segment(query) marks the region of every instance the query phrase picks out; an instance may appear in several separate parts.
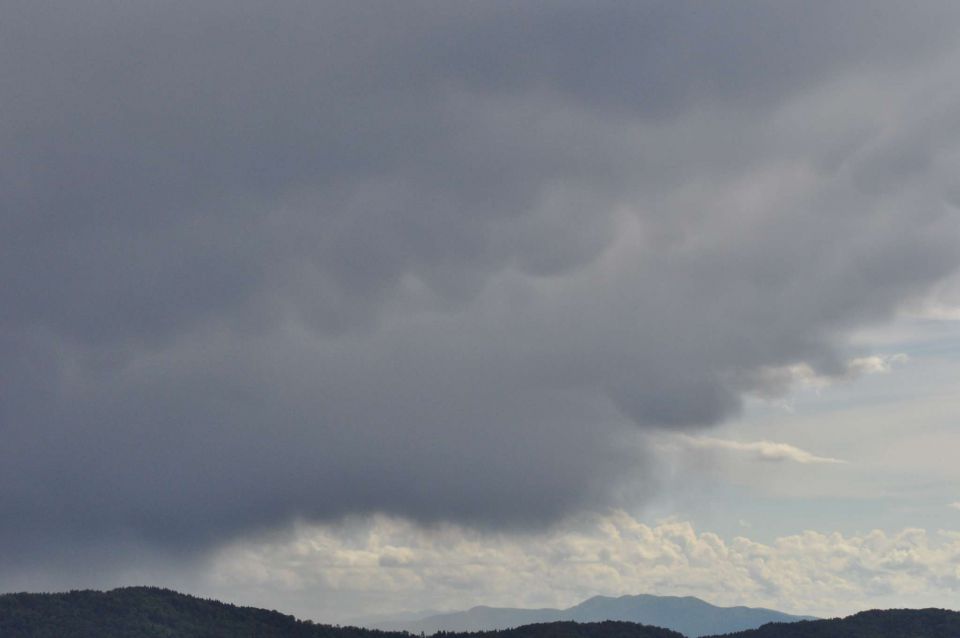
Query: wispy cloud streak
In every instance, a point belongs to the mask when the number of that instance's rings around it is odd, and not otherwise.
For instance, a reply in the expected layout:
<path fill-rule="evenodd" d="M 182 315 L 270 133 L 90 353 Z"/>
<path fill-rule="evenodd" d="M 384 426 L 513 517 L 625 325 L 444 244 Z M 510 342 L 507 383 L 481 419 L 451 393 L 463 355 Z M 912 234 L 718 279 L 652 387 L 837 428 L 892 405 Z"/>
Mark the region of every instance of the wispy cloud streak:
<path fill-rule="evenodd" d="M 845 463 L 846 461 L 830 457 L 819 456 L 790 444 L 770 441 L 737 441 L 701 436 L 677 435 L 677 439 L 686 447 L 696 449 L 728 451 L 746 455 L 757 460 L 775 462 L 789 461 L 804 464 L 830 464 Z"/>

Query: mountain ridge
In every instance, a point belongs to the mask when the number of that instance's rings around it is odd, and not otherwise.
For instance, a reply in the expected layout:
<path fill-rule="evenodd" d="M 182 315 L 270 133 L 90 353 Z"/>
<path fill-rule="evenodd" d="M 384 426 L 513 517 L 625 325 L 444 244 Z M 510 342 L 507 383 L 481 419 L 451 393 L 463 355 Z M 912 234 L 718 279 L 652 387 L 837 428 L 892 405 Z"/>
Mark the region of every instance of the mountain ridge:
<path fill-rule="evenodd" d="M 755 629 L 710 638 L 954 638 L 960 635 L 960 612 L 936 608 L 912 609 L 867 610 L 842 618 L 807 620 L 794 623 L 770 623 Z"/>
<path fill-rule="evenodd" d="M 63 593 L 22 593 L 0 594 L 0 637 L 9 638 L 416 638 L 408 633 L 320 624 L 271 610 L 236 605 L 179 593 L 172 590 L 155 587 L 127 587 L 107 591 L 79 590 Z M 960 634 L 960 612 L 933 608 L 920 609 L 869 610 L 840 619 L 808 620 L 786 623 L 769 623 L 755 629 L 724 635 L 713 634 L 707 638 L 957 638 Z M 682 634 L 672 630 L 625 621 L 608 621 L 598 622 L 555 621 L 496 631 L 439 634 L 434 638 L 684 638 Z"/>
<path fill-rule="evenodd" d="M 532 609 L 480 606 L 474 606 L 467 610 L 432 615 L 416 620 L 368 622 L 359 624 L 377 629 L 431 634 L 441 631 L 465 632 L 503 629 L 534 623 L 566 621 L 589 622 L 612 620 L 633 622 L 672 629 L 692 638 L 714 634 L 730 633 L 759 627 L 770 622 L 793 622 L 813 619 L 813 617 L 792 615 L 770 609 L 741 606 L 719 607 L 692 596 L 657 596 L 650 593 L 615 597 L 597 595 L 565 609 L 544 608 Z"/>
<path fill-rule="evenodd" d="M 78 590 L 61 593 L 16 593 L 0 594 L 0 635 L 4 638 L 413 638 L 410 634 L 347 626 L 342 627 L 301 620 L 274 610 L 235 605 L 189 595 L 158 587 L 124 587 L 108 591 Z M 448 634 L 443 638 L 684 638 L 681 634 L 667 629 L 627 622 L 608 621 L 597 623 L 562 622 L 530 625 L 502 631 Z"/>

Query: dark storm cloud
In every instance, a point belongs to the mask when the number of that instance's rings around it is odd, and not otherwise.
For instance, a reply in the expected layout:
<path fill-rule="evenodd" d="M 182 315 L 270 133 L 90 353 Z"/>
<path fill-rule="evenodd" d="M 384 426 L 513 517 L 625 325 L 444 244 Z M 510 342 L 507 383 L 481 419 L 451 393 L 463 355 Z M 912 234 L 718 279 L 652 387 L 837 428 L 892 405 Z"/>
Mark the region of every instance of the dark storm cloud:
<path fill-rule="evenodd" d="M 0 184 L 2 188 L 0 320 L 0 497 L 2 542 L 28 560 L 69 538 L 78 545 L 122 539 L 190 549 L 302 516 L 324 518 L 371 510 L 497 526 L 538 524 L 582 507 L 607 505 L 626 480 L 653 485 L 641 454 L 621 445 L 631 427 L 704 427 L 737 413 L 743 395 L 783 385 L 771 369 L 805 361 L 827 374 L 843 372 L 844 335 L 883 318 L 957 267 L 956 100 L 946 83 L 958 24 L 953 8 L 880 4 L 658 3 L 73 3 L 4 2 L 0 33 Z"/>

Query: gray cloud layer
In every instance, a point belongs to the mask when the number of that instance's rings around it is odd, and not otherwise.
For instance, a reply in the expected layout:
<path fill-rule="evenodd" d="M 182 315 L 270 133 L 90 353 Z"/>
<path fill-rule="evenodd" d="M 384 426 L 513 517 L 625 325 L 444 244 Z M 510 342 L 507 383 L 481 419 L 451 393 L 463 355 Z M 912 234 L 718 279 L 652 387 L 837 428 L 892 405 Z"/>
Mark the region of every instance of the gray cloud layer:
<path fill-rule="evenodd" d="M 951 4 L 589 3 L 516 4 L 247 2 L 49 3 L 6 1 L 0 26 L 0 191 L 0 376 L 0 540 L 28 559 L 59 543 L 123 538 L 190 549 L 299 517 L 323 518 L 373 511 L 483 525 L 530 525 L 614 500 L 625 480 L 651 484 L 641 452 L 621 444 L 632 427 L 702 427 L 737 414 L 743 394 L 782 391 L 777 369 L 804 361 L 821 374 L 844 374 L 844 334 L 881 319 L 958 267 L 959 123 L 955 78 L 958 11 Z"/>

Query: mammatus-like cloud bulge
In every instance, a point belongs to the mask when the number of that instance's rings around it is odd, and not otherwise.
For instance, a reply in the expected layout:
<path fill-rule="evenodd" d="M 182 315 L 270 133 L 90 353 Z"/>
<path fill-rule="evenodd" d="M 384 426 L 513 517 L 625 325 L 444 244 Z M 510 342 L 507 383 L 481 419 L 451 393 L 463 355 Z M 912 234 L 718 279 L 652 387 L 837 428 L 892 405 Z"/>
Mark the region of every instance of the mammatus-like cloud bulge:
<path fill-rule="evenodd" d="M 784 391 L 782 371 L 805 365 L 815 375 L 843 375 L 847 332 L 883 318 L 957 268 L 960 124 L 955 81 L 959 19 L 954 4 L 661 3 L 517 4 L 247 2 L 43 3 L 9 0 L 0 23 L 0 193 L 0 392 L 0 538 L 10 555 L 34 559 L 66 537 L 74 544 L 123 538 L 187 550 L 302 516 L 319 520 L 370 511 L 483 526 L 536 525 L 590 505 L 610 505 L 616 487 L 648 467 L 621 439 L 636 428 L 696 428 L 737 414 L 743 394 Z"/>

